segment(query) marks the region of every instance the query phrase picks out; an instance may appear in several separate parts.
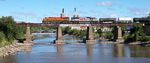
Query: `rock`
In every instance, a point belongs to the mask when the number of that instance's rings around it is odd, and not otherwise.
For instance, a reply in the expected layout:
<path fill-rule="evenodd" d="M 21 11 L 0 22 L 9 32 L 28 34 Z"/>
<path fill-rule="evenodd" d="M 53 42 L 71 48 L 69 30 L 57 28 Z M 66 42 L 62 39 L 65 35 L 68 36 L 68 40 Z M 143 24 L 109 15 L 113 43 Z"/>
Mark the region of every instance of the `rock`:
<path fill-rule="evenodd" d="M 6 46 L 0 48 L 0 57 L 4 57 L 10 54 L 14 54 L 16 52 L 20 51 L 24 48 L 23 45 L 24 44 L 19 43 L 16 43 Z"/>

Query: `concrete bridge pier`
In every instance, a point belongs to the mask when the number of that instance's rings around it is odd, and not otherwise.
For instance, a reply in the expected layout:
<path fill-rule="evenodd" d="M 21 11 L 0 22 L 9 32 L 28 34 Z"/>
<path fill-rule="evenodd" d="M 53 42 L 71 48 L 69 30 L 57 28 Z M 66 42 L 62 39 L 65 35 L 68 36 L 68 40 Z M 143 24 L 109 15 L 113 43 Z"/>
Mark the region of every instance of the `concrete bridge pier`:
<path fill-rule="evenodd" d="M 56 37 L 55 44 L 64 44 L 62 32 L 60 25 L 57 29 L 57 33 Z"/>
<path fill-rule="evenodd" d="M 32 36 L 30 31 L 30 27 L 28 26 L 27 26 L 25 37 L 25 39 L 24 44 L 27 45 L 33 45 Z"/>
<path fill-rule="evenodd" d="M 91 26 L 88 26 L 87 29 L 86 42 L 86 44 L 94 44 L 95 42 L 93 35 L 93 30 Z"/>
<path fill-rule="evenodd" d="M 124 41 L 122 34 L 122 31 L 120 26 L 117 26 L 117 37 L 116 42 L 121 43 L 125 42 Z"/>

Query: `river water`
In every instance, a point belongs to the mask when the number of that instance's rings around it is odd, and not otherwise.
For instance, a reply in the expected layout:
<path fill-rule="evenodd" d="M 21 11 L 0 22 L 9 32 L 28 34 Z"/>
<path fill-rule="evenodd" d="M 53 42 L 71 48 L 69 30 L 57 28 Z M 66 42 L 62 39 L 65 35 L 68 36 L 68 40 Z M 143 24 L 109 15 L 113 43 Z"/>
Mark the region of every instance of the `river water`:
<path fill-rule="evenodd" d="M 18 52 L 17 53 L 3 58 L 1 56 L 0 60 L 0 63 L 150 63 L 150 47 L 146 47 L 131 45 L 133 46 L 126 45 L 104 44 L 87 45 L 85 44 L 74 44 L 56 45 L 51 44 L 49 43 L 56 39 L 52 36 L 49 37 L 41 39 L 37 39 L 33 41 L 36 43 L 40 43 L 31 47 L 27 47 L 26 51 Z M 67 39 L 66 41 L 74 42 L 75 38 L 71 38 L 73 39 Z"/>

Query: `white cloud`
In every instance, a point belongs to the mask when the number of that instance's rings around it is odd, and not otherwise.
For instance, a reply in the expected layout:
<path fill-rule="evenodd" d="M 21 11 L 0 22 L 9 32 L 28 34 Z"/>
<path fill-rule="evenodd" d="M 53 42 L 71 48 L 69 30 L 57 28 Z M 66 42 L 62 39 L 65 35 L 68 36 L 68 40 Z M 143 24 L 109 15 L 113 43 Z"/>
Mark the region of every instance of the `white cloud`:
<path fill-rule="evenodd" d="M 104 2 L 99 2 L 95 4 L 98 6 L 112 6 L 114 4 L 110 1 L 102 1 Z"/>
<path fill-rule="evenodd" d="M 128 8 L 129 12 L 130 12 L 134 15 L 146 15 L 150 12 L 146 9 L 140 8 Z"/>

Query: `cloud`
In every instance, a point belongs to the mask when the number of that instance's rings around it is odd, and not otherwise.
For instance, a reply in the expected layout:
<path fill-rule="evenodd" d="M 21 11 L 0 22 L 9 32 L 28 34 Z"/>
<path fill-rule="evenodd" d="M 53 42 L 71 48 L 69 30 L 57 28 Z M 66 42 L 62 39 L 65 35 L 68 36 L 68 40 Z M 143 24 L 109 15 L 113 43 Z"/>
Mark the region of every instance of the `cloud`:
<path fill-rule="evenodd" d="M 98 6 L 112 6 L 114 4 L 110 1 L 102 1 L 104 2 L 99 2 L 95 4 Z"/>
<path fill-rule="evenodd" d="M 128 8 L 129 12 L 130 12 L 134 15 L 146 15 L 150 12 L 146 9 L 140 8 Z"/>

